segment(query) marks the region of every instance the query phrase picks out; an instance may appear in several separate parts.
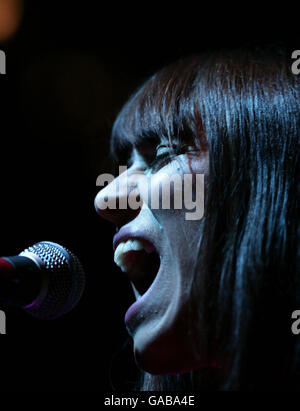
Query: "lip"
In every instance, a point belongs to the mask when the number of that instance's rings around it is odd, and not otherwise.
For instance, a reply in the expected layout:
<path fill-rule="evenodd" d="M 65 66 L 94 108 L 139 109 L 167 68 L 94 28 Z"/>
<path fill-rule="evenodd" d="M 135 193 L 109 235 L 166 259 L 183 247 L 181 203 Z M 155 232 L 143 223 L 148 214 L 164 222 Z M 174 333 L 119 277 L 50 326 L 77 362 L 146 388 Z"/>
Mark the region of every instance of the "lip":
<path fill-rule="evenodd" d="M 117 247 L 121 242 L 125 242 L 129 239 L 138 239 L 143 241 L 144 242 L 146 251 L 150 253 L 156 251 L 159 255 L 157 247 L 155 243 L 155 240 L 143 231 L 137 230 L 138 231 L 133 231 L 129 228 L 124 228 L 119 231 L 113 238 L 113 251 L 115 251 Z"/>

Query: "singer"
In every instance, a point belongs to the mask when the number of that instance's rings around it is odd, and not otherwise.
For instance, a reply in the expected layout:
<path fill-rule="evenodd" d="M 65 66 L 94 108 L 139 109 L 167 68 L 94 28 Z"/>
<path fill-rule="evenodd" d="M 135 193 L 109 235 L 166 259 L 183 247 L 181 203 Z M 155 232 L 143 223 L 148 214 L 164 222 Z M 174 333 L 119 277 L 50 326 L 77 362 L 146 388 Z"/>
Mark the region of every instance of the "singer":
<path fill-rule="evenodd" d="M 128 170 L 116 178 L 118 191 L 113 182 L 101 190 L 95 198 L 95 207 L 100 216 L 114 223 L 117 229 L 114 239 L 115 261 L 131 281 L 136 300 L 125 315 L 126 327 L 133 340 L 135 361 L 141 373 L 139 390 L 196 390 L 286 391 L 300 390 L 300 339 L 291 332 L 291 313 L 300 307 L 297 255 L 299 244 L 299 78 L 290 71 L 290 55 L 278 46 L 213 51 L 184 58 L 164 68 L 147 80 L 125 105 L 117 117 L 112 131 L 111 152 L 117 166 L 126 165 Z M 186 221 L 184 209 L 151 209 L 143 199 L 145 192 L 140 175 L 151 176 L 151 183 L 159 185 L 175 173 L 180 174 L 205 174 L 204 215 L 200 220 Z M 139 209 L 121 208 L 112 209 L 101 207 L 107 199 L 115 195 L 117 204 L 132 191 L 127 190 L 128 180 L 140 203 Z"/>

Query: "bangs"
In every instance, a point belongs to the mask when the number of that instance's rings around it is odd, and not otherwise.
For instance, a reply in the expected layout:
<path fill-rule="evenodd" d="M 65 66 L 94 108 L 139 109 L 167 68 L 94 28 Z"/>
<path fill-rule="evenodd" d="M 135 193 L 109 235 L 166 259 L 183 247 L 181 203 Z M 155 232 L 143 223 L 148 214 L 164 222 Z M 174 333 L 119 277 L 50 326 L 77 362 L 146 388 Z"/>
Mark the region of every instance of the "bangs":
<path fill-rule="evenodd" d="M 187 144 L 201 151 L 206 151 L 209 145 L 221 145 L 223 149 L 231 150 L 230 143 L 250 145 L 250 137 L 253 141 L 257 138 L 248 127 L 253 120 L 259 126 L 257 131 L 263 133 L 263 128 L 278 128 L 285 112 L 295 109 L 289 107 L 288 95 L 295 89 L 287 90 L 289 82 L 296 88 L 298 81 L 290 72 L 286 56 L 282 51 L 276 52 L 271 48 L 260 50 L 237 50 L 231 53 L 223 50 L 213 54 L 194 55 L 180 60 L 164 68 L 146 81 L 122 108 L 113 126 L 110 147 L 111 154 L 116 163 L 125 164 L 128 160 L 133 147 L 148 143 L 154 145 L 160 142 L 178 145 Z M 267 140 L 265 150 L 276 149 L 277 145 Z M 276 129 L 272 134 L 277 134 Z"/>
<path fill-rule="evenodd" d="M 205 148 L 205 139 L 200 116 L 197 109 L 197 102 L 199 98 L 196 79 L 199 69 L 199 60 L 191 57 L 175 63 L 163 69 L 148 80 L 127 102 L 119 114 L 112 129 L 111 147 L 111 155 L 118 164 L 126 162 L 133 147 L 143 143 L 156 144 L 161 141 L 172 145 L 188 144 L 197 148 Z"/>

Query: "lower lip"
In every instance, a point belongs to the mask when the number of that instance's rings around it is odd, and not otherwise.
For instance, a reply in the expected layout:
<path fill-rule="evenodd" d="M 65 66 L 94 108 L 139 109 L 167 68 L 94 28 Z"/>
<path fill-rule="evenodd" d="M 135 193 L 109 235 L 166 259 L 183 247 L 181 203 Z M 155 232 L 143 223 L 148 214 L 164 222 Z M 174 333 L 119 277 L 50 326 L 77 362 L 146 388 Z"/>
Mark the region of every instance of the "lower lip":
<path fill-rule="evenodd" d="M 141 304 L 140 303 L 140 299 L 136 301 L 136 302 L 131 305 L 125 314 L 124 321 L 126 325 L 129 323 L 132 318 L 136 316 L 139 310 Z"/>
<path fill-rule="evenodd" d="M 136 301 L 131 305 L 125 314 L 124 320 L 126 325 L 135 317 L 137 316 L 139 312 L 145 301 L 146 301 L 150 298 L 155 285 L 156 281 L 159 276 L 161 270 L 161 266 L 156 275 L 154 280 L 151 285 L 145 293 Z"/>

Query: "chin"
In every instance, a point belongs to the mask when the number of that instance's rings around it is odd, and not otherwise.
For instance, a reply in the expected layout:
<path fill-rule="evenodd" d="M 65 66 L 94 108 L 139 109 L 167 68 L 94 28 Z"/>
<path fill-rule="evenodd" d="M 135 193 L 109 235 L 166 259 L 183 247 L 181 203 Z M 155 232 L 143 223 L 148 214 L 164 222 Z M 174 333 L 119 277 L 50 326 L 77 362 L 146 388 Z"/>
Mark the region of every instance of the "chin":
<path fill-rule="evenodd" d="M 135 335 L 134 340 L 134 353 L 135 361 L 139 368 L 153 375 L 182 374 L 186 373 L 199 367 L 199 359 L 193 354 L 193 350 L 186 340 L 175 339 L 170 335 L 164 335 L 151 339 L 149 335 L 145 332 L 141 335 Z"/>

